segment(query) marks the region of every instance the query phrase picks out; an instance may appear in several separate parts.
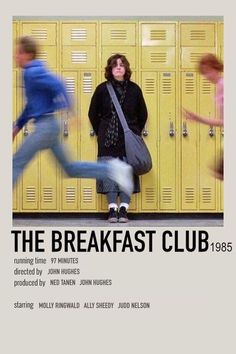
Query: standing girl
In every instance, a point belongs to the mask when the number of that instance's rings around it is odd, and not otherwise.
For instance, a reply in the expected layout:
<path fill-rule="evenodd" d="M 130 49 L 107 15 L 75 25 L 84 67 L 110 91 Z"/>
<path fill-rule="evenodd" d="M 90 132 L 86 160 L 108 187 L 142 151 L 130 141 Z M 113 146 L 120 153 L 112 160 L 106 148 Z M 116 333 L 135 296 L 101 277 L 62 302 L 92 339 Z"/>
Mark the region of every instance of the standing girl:
<path fill-rule="evenodd" d="M 142 92 L 139 86 L 130 80 L 132 74 L 128 60 L 124 55 L 119 54 L 115 54 L 108 59 L 105 74 L 106 82 L 100 84 L 96 89 L 92 98 L 89 110 L 89 117 L 93 128 L 98 138 L 98 161 L 108 160 L 112 158 L 117 158 L 120 160 L 126 161 L 124 134 L 120 121 L 113 104 L 106 86 L 107 80 L 112 84 L 127 121 L 129 128 L 136 134 L 141 135 L 147 119 L 147 109 Z M 97 180 L 97 192 L 106 194 L 109 212 L 108 222 L 128 222 L 127 212 L 130 202 L 130 196 L 123 192 L 116 183 L 107 179 Z M 139 178 L 134 175 L 134 193 L 140 192 L 140 187 Z M 118 207 L 118 196 L 120 202 Z"/>

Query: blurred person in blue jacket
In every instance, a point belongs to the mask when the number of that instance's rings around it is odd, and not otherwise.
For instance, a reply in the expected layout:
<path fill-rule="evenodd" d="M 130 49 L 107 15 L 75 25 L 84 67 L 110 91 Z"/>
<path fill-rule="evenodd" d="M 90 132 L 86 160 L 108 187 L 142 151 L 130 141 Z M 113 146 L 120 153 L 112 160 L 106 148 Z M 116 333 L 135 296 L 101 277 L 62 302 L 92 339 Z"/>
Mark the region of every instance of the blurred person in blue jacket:
<path fill-rule="evenodd" d="M 16 63 L 23 71 L 23 77 L 26 100 L 26 105 L 21 114 L 14 124 L 13 129 L 13 141 L 18 133 L 29 120 L 33 119 L 35 127 L 34 132 L 26 137 L 13 158 L 13 185 L 15 185 L 18 179 L 27 165 L 40 150 L 50 149 L 65 172 L 69 177 L 78 178 L 89 178 L 102 179 L 107 177 L 116 182 L 120 185 L 122 190 L 130 195 L 133 190 L 132 168 L 125 163 L 117 159 L 114 159 L 106 163 L 102 162 L 89 162 L 71 161 L 64 147 L 59 141 L 60 126 L 57 118 L 55 112 L 59 110 L 72 110 L 72 102 L 66 91 L 63 81 L 47 69 L 42 61 L 36 59 L 38 48 L 36 41 L 30 36 L 18 38 L 15 57 Z"/>

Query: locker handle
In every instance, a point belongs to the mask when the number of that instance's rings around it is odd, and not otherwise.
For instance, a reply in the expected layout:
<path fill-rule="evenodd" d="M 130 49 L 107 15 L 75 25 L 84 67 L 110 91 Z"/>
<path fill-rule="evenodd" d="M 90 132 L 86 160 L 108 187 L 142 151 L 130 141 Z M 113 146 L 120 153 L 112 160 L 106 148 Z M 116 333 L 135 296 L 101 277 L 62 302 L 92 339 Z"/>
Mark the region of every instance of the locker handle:
<path fill-rule="evenodd" d="M 183 137 L 187 137 L 188 135 L 187 125 L 186 122 L 183 122 L 183 132 L 182 130 Z"/>
<path fill-rule="evenodd" d="M 91 137 L 95 136 L 95 132 L 92 128 L 90 131 L 90 135 Z"/>
<path fill-rule="evenodd" d="M 143 129 L 142 135 L 145 137 L 149 135 L 149 132 L 145 129 L 144 131 Z"/>
<path fill-rule="evenodd" d="M 29 131 L 27 125 L 25 125 L 23 129 L 23 134 L 24 136 L 28 136 L 29 135 Z"/>
<path fill-rule="evenodd" d="M 210 126 L 209 131 L 209 136 L 212 137 L 215 135 L 213 126 Z"/>
<path fill-rule="evenodd" d="M 174 126 L 173 122 L 170 122 L 170 128 L 169 133 L 170 137 L 173 137 L 175 135 Z"/>
<path fill-rule="evenodd" d="M 63 133 L 64 137 L 68 137 L 69 133 L 68 124 L 68 120 L 65 120 L 64 123 L 64 128 Z"/>
<path fill-rule="evenodd" d="M 224 137 L 224 129 L 221 129 L 221 136 Z"/>

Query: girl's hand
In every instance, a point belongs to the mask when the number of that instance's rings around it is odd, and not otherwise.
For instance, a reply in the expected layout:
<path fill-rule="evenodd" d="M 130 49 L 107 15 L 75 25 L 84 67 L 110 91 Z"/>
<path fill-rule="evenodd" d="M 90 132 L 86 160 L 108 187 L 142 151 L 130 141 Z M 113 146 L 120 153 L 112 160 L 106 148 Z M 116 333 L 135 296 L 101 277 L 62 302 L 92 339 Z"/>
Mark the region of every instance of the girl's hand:
<path fill-rule="evenodd" d="M 186 119 L 194 121 L 200 121 L 199 118 L 200 117 L 196 114 L 183 108 L 183 113 Z"/>

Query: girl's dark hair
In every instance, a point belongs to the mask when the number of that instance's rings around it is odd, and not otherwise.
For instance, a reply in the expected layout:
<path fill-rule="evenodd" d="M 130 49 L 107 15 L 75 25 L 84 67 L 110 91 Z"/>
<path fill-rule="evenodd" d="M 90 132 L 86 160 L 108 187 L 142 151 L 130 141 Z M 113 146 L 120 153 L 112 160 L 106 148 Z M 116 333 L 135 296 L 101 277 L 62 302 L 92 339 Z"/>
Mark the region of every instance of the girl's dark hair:
<path fill-rule="evenodd" d="M 216 70 L 219 72 L 223 72 L 223 65 L 222 61 L 217 58 L 214 54 L 209 53 L 209 54 L 204 55 L 201 59 L 198 65 L 199 72 L 202 74 L 204 69 L 206 66 Z"/>
<path fill-rule="evenodd" d="M 130 68 L 130 64 L 125 56 L 121 54 L 118 53 L 113 55 L 107 60 L 107 65 L 105 68 L 105 77 L 108 81 L 113 79 L 112 70 L 117 64 L 117 60 L 120 59 L 122 62 L 125 68 L 125 73 L 124 78 L 125 80 L 129 80 L 132 74 L 132 72 Z"/>
<path fill-rule="evenodd" d="M 25 37 L 21 37 L 17 40 L 17 44 L 21 47 L 19 48 L 25 53 L 31 54 L 32 55 L 32 59 L 35 59 L 37 55 L 38 51 L 38 47 L 37 43 L 34 38 L 33 38 L 29 36 L 23 36 Z"/>

